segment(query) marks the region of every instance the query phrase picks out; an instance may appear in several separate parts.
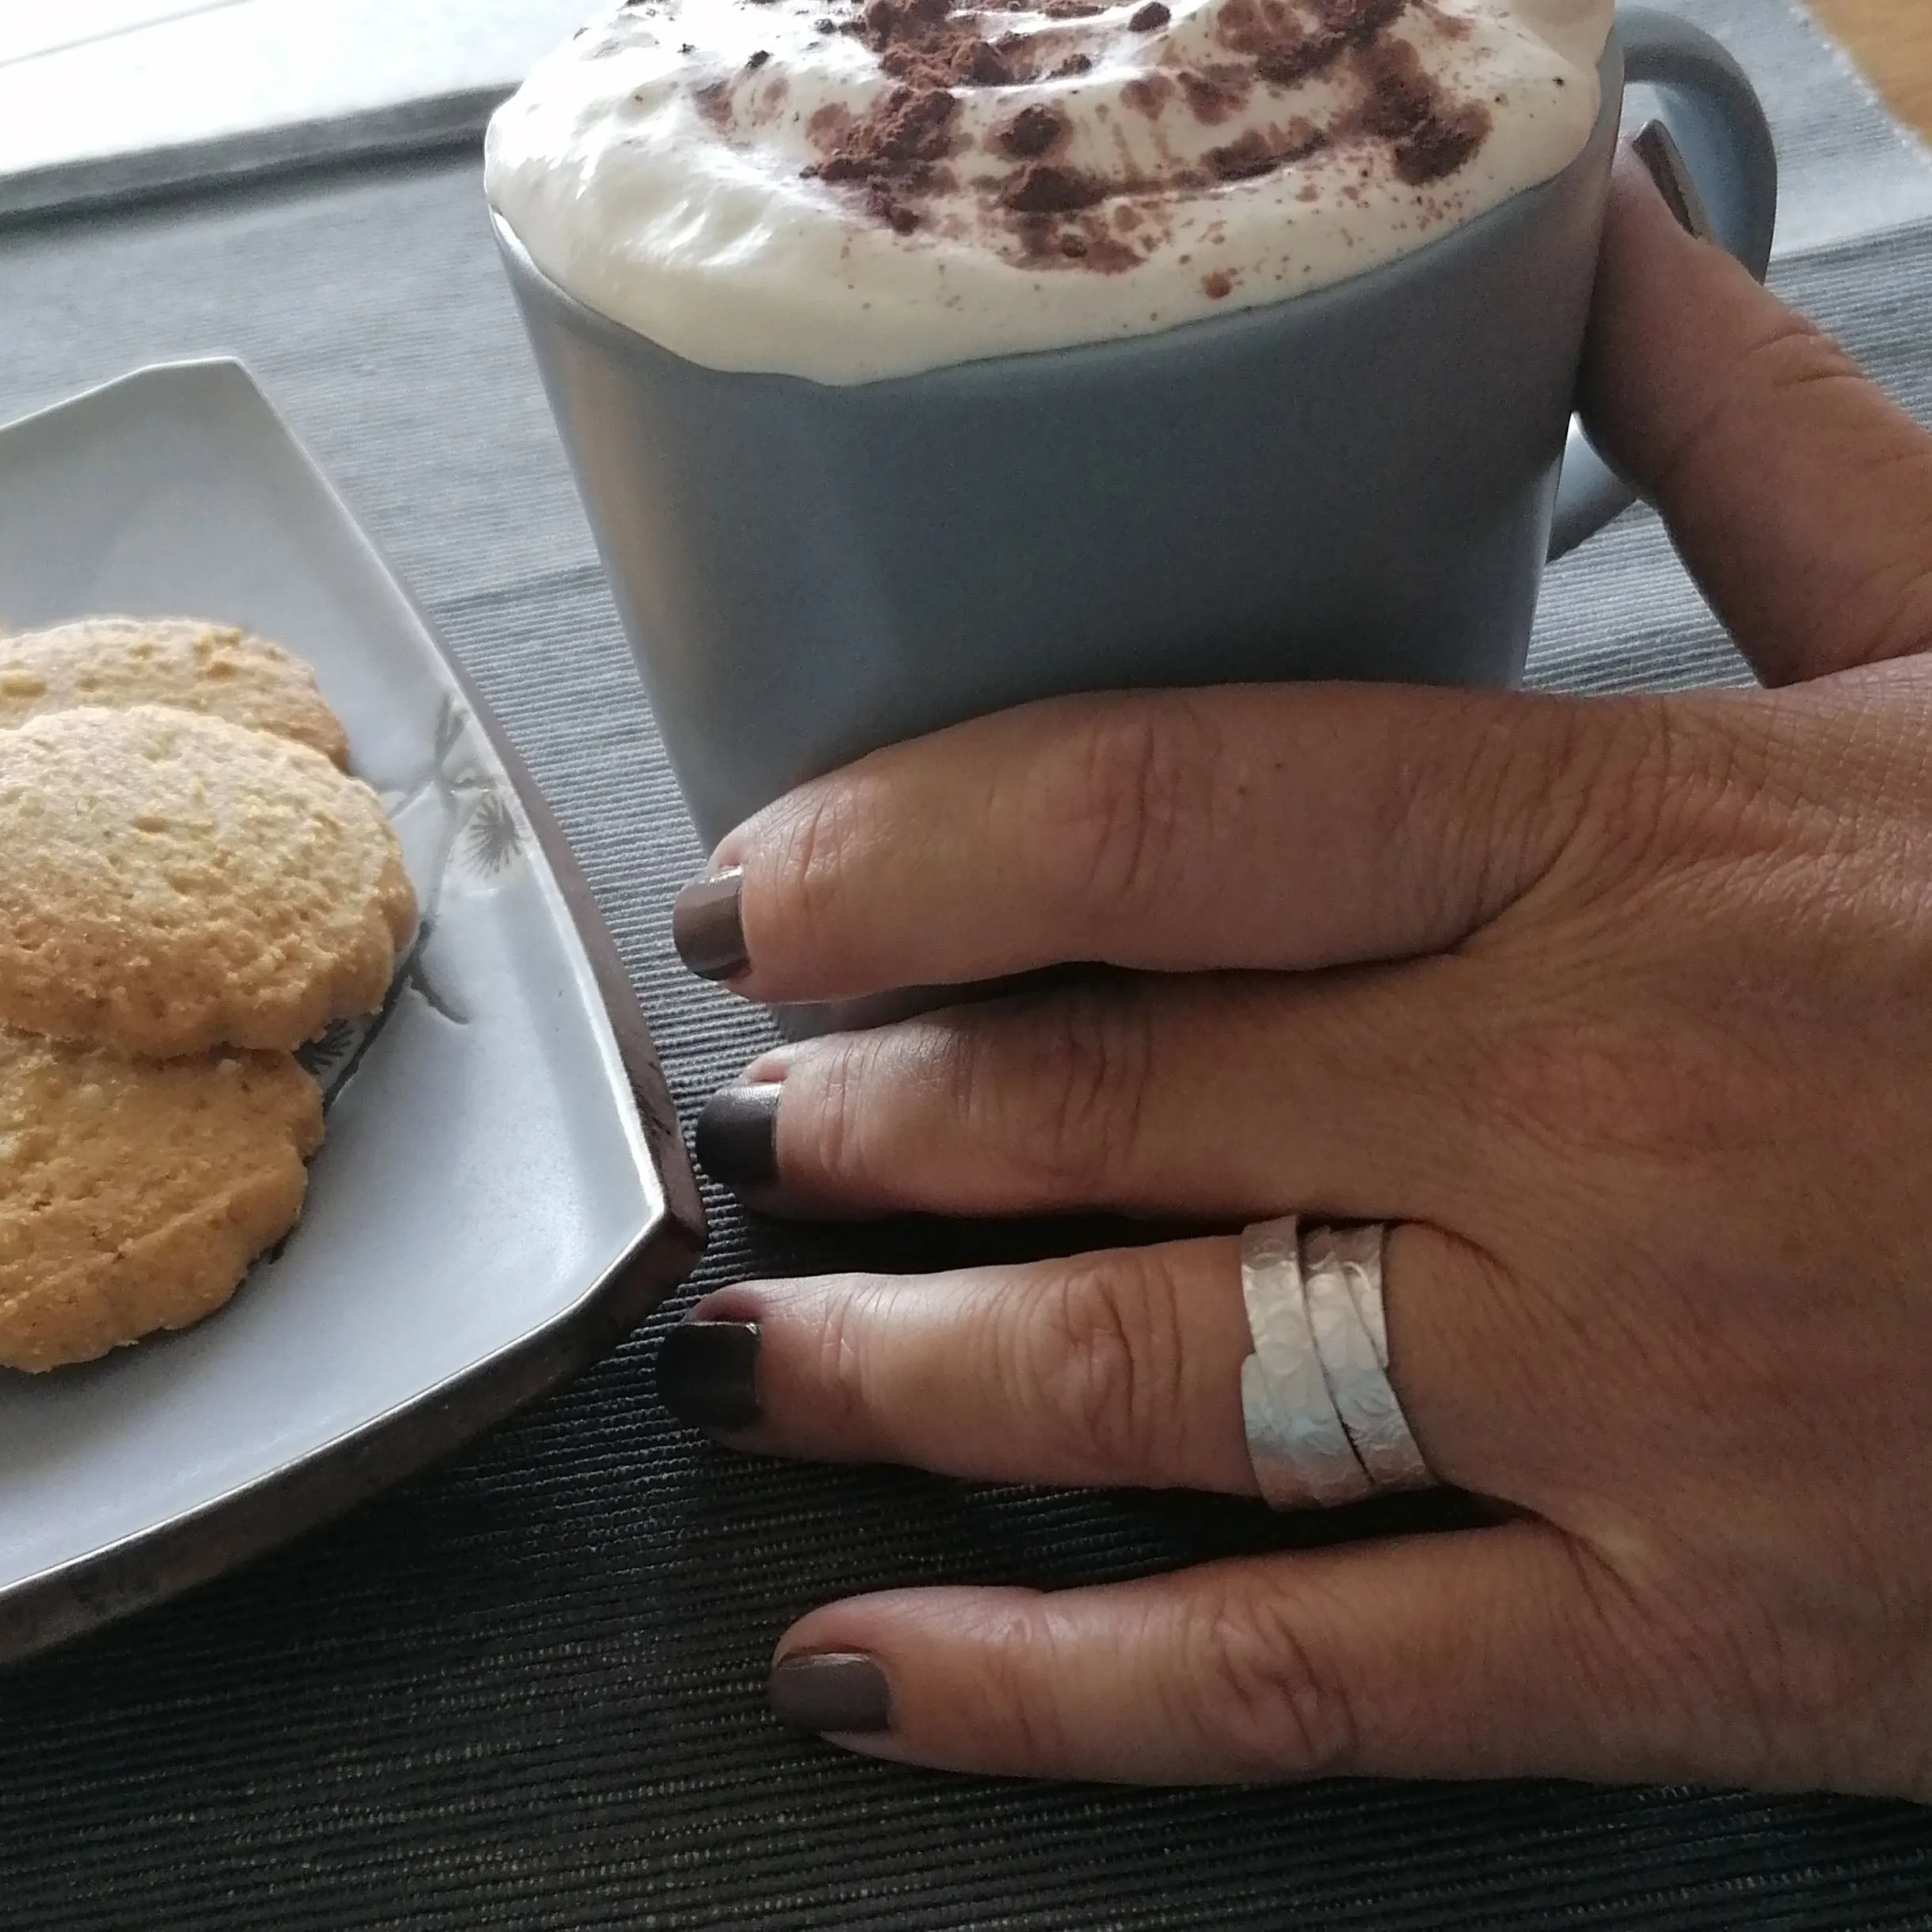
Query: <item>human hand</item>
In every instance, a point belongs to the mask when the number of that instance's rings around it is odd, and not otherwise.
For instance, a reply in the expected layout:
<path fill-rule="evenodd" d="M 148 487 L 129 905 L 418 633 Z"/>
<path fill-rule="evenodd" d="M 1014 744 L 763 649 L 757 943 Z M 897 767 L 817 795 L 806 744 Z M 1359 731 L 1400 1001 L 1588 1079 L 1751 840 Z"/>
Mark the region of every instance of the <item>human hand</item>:
<path fill-rule="evenodd" d="M 1723 1782 L 1932 1796 L 1932 443 L 1729 260 L 1679 231 L 1638 169 L 1623 164 L 1608 232 L 1586 392 L 1599 439 L 1661 507 L 1691 568 L 1771 691 L 1604 701 L 1344 687 L 1189 692 L 1044 704 L 887 751 L 790 797 L 729 837 L 684 911 L 687 947 L 751 998 L 801 1002 L 1101 961 L 1112 973 L 765 1055 L 709 1111 L 700 1151 L 773 1212 L 1003 1214 L 1098 1208 L 1233 1227 L 1292 1213 L 1396 1222 L 1387 1256 L 1393 1381 L 1433 1471 L 1498 1508 L 1491 1527 L 1237 1560 L 1105 1589 L 896 1590 L 816 1610 L 782 1638 L 772 1690 L 779 1711 L 872 1754 L 973 1771 L 1168 1782 L 1361 1773 Z M 1255 1493 L 1238 1394 L 1248 1339 L 1231 1236 L 941 1277 L 745 1283 L 708 1296 L 665 1348 L 660 1384 L 674 1407 L 761 1453 L 908 1463 L 978 1479 Z"/>

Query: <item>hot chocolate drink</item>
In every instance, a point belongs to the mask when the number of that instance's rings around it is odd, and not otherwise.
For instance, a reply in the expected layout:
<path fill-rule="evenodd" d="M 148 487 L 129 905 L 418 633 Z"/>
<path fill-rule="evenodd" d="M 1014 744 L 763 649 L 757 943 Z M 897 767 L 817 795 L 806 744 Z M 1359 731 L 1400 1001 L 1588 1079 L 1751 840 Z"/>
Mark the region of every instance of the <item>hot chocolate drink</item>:
<path fill-rule="evenodd" d="M 1718 45 L 1673 15 L 1585 0 L 638 0 L 601 13 L 498 112 L 487 148 L 495 232 L 662 736 L 700 832 L 710 839 L 798 782 L 885 744 L 1032 699 L 1094 690 L 1337 677 L 1506 684 L 1521 672 L 1545 558 L 1615 515 L 1629 494 L 1572 433 L 1571 414 L 1627 83 L 1655 88 L 1725 243 L 1762 272 L 1775 206 L 1776 155 L 1750 82 Z"/>
<path fill-rule="evenodd" d="M 1561 173 L 1584 150 L 1600 118 L 1600 64 L 1613 19 L 1613 0 L 634 0 L 607 11 L 540 66 L 491 124 L 487 159 L 489 197 L 539 269 L 585 305 L 694 363 L 852 385 L 1017 352 L 1131 338 L 1324 287 L 1398 258 Z"/>

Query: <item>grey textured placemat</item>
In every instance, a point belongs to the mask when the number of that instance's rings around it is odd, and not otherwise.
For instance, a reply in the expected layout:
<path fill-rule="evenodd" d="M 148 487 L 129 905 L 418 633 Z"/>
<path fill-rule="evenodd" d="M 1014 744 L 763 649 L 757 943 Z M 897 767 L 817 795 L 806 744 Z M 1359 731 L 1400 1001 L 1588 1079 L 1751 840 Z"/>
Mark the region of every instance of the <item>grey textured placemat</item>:
<path fill-rule="evenodd" d="M 1060 1583 L 1130 1574 L 1278 1536 L 1258 1511 L 1207 1502 L 994 1491 L 897 1472 L 801 1469 L 729 1457 L 669 1423 L 651 1400 L 648 1362 L 666 1316 L 595 1373 L 445 1468 L 195 1596 L 0 1677 L 0 1925 L 26 1928 L 697 1927 L 1414 1928 L 1443 1926 L 1823 1928 L 1932 1926 L 1932 1817 L 1897 1806 L 1536 1786 L 1142 1793 L 959 1782 L 862 1762 L 778 1733 L 762 1716 L 760 1685 L 771 1638 L 803 1607 L 858 1588 L 944 1578 Z M 0 241 L 0 417 L 150 359 L 228 350 L 246 357 L 395 559 L 500 710 L 575 842 L 646 1002 L 678 1100 L 688 1112 L 768 1037 L 759 1019 L 676 969 L 665 932 L 670 895 L 699 858 L 664 772 L 487 237 L 473 164 L 445 161 L 377 169 L 19 231 Z M 1632 517 L 1552 580 L 1537 675 L 1582 687 L 1724 676 L 1735 666 L 1648 519 Z M 1832 324 L 1893 390 L 1932 419 L 1932 214 L 1914 208 L 1906 169 L 1877 235 L 1827 232 L 1781 269 L 1785 290 Z M 934 1264 L 1040 1247 L 1038 1231 L 903 1227 L 809 1234 L 753 1227 L 715 1199 L 715 1241 L 699 1286 L 758 1270 Z M 1876 180 L 1902 148 L 1842 81 L 1820 139 Z"/>

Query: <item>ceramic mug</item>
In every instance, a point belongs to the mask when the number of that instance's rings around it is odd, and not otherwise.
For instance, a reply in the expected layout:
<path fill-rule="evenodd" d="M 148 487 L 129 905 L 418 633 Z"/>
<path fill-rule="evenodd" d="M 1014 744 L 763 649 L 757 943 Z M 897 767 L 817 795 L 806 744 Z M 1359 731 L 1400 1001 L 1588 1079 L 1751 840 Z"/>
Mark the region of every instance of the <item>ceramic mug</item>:
<path fill-rule="evenodd" d="M 1044 695 L 1095 690 L 1326 678 L 1505 686 L 1523 670 L 1543 569 L 1631 501 L 1571 426 L 1572 407 L 1626 81 L 1656 88 L 1726 246 L 1762 276 L 1777 206 L 1777 161 L 1761 104 L 1718 44 L 1668 15 L 1623 9 L 1602 65 L 1604 108 L 1586 150 L 1560 176 L 1391 263 L 1321 290 L 1137 338 L 991 358 L 850 387 L 696 366 L 586 309 L 543 275 L 499 217 L 498 238 L 662 739 L 701 835 L 708 843 L 792 786 L 882 745 Z"/>

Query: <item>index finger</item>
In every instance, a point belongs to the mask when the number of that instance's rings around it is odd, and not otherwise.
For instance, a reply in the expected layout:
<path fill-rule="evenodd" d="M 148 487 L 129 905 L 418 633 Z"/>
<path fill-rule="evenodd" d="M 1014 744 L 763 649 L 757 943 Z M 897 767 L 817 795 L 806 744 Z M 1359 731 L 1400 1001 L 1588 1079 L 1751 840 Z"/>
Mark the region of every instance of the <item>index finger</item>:
<path fill-rule="evenodd" d="M 911 744 L 891 747 L 789 795 L 727 837 L 715 855 L 713 876 L 682 894 L 673 932 L 688 964 L 761 1000 L 832 1001 L 894 987 L 978 982 L 1072 961 L 1156 971 L 1316 968 L 1411 956 L 1451 945 L 1501 911 L 1541 874 L 1578 821 L 1589 786 L 1580 746 L 1617 708 L 1519 695 L 1334 685 L 1230 688 L 1052 700 L 966 724 Z"/>
<path fill-rule="evenodd" d="M 1585 419 L 1608 455 L 1660 507 L 1688 566 L 1753 667 L 1767 682 L 1780 684 L 1932 649 L 1932 438 L 1866 378 L 1836 343 L 1755 282 L 1733 258 L 1683 231 L 1636 161 L 1619 160 L 1605 233 L 1583 389 Z"/>

